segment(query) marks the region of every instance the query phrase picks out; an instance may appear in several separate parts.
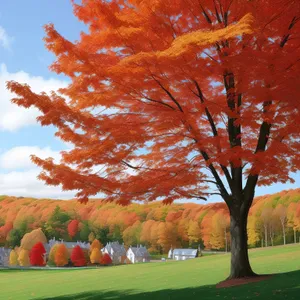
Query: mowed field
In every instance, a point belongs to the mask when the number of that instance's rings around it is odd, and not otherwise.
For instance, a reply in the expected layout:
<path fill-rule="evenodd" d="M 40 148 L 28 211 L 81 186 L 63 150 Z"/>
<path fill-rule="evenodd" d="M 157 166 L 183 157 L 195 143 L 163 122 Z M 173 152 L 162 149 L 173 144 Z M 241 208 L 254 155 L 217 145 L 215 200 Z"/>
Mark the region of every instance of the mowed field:
<path fill-rule="evenodd" d="M 229 272 L 229 266 L 230 254 L 215 255 L 198 258 L 193 260 L 177 262 L 162 262 L 111 267 L 103 267 L 96 269 L 68 270 L 0 270 L 0 299 L 6 300 L 31 299 L 50 299 L 61 300 L 84 299 L 88 300 L 95 299 L 153 300 L 160 299 L 203 299 L 207 300 L 214 299 L 260 299 L 264 300 L 273 299 L 300 299 L 300 244 L 271 248 L 250 250 L 250 256 L 252 265 L 255 271 L 262 274 L 273 273 L 281 273 L 265 281 L 230 288 L 216 289 L 215 284 L 226 278 Z"/>

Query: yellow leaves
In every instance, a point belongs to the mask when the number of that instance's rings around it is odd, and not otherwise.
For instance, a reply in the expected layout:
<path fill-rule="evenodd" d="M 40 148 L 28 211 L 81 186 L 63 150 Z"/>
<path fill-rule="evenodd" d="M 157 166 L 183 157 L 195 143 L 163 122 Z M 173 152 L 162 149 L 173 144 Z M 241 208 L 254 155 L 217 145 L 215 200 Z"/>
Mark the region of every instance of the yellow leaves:
<path fill-rule="evenodd" d="M 29 233 L 25 234 L 21 241 L 21 245 L 22 249 L 28 250 L 30 251 L 33 246 L 37 243 L 39 242 L 43 243 L 47 243 L 47 240 L 45 235 L 41 229 L 42 228 L 39 228 L 34 230 Z"/>
<path fill-rule="evenodd" d="M 101 250 L 102 246 L 103 247 L 99 240 L 95 239 L 94 239 L 92 243 L 90 248 L 92 249 L 90 250 L 95 249 Z"/>
<path fill-rule="evenodd" d="M 237 24 L 231 25 L 225 28 L 212 31 L 205 31 L 199 30 L 184 34 L 176 38 L 173 42 L 169 48 L 163 51 L 149 52 L 141 52 L 124 59 L 119 63 L 120 67 L 122 65 L 133 63 L 139 63 L 146 60 L 151 59 L 157 59 L 171 57 L 178 57 L 184 54 L 194 47 L 204 47 L 215 43 L 222 40 L 227 39 L 233 38 L 245 34 L 250 34 L 254 32 L 251 26 L 253 19 L 252 14 L 246 14 Z"/>
<path fill-rule="evenodd" d="M 90 260 L 92 264 L 100 263 L 102 256 L 102 255 L 101 251 L 97 248 L 93 248 L 91 251 Z"/>
<path fill-rule="evenodd" d="M 15 250 L 12 250 L 10 253 L 9 262 L 10 266 L 16 266 L 18 263 L 18 259 L 17 261 L 18 257 L 17 254 Z"/>
<path fill-rule="evenodd" d="M 29 255 L 29 251 L 25 249 L 22 248 L 20 251 L 18 259 L 19 265 L 23 267 L 27 267 L 30 266 Z"/>
<path fill-rule="evenodd" d="M 233 38 L 240 35 L 245 34 L 251 34 L 253 31 L 251 27 L 251 23 L 253 22 L 253 18 L 251 14 L 247 14 L 236 24 L 229 26 L 225 28 L 214 31 L 207 31 L 209 32 L 199 30 L 182 35 L 175 39 L 170 48 L 165 50 L 158 53 L 158 57 L 163 56 L 178 56 L 185 53 L 190 46 L 198 46 L 198 47 L 210 45 L 221 40 L 226 39 Z"/>

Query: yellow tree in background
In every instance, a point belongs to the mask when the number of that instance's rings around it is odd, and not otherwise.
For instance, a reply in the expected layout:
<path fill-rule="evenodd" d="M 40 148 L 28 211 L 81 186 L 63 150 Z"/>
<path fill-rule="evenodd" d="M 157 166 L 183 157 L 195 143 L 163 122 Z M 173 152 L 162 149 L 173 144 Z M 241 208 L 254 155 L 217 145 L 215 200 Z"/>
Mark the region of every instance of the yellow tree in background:
<path fill-rule="evenodd" d="M 18 265 L 18 258 L 17 254 L 15 250 L 12 250 L 10 253 L 9 262 L 10 266 L 14 266 Z"/>
<path fill-rule="evenodd" d="M 39 228 L 34 230 L 29 233 L 26 233 L 23 237 L 21 241 L 21 247 L 22 249 L 31 250 L 33 246 L 39 242 L 43 243 L 43 244 L 47 243 L 47 239 L 41 228 Z"/>
<path fill-rule="evenodd" d="M 26 267 L 30 266 L 29 251 L 25 249 L 21 249 L 20 252 L 18 259 L 19 265 L 21 266 Z"/>

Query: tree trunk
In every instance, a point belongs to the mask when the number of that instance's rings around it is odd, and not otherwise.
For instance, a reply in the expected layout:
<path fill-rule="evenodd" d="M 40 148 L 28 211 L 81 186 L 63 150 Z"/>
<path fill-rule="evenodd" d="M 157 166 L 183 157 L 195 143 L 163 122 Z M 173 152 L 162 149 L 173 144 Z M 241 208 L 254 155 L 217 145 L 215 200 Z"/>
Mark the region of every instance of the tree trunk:
<path fill-rule="evenodd" d="M 274 246 L 273 241 L 273 237 L 274 233 L 273 232 L 273 228 L 271 227 L 270 226 L 269 230 L 271 245 L 272 246 Z"/>
<path fill-rule="evenodd" d="M 296 230 L 294 228 L 294 243 L 296 244 L 297 243 L 296 234 Z"/>
<path fill-rule="evenodd" d="M 265 247 L 268 247 L 268 236 L 267 238 L 268 234 L 267 229 L 267 225 L 264 225 L 265 233 Z"/>
<path fill-rule="evenodd" d="M 285 227 L 284 223 L 282 223 L 283 237 L 283 242 L 285 246 L 286 244 L 286 238 Z"/>
<path fill-rule="evenodd" d="M 252 270 L 249 261 L 248 253 L 247 234 L 247 215 L 242 216 L 238 209 L 235 212 L 231 211 L 230 214 L 230 222 L 231 244 L 231 270 L 230 275 L 228 279 L 236 278 L 249 277 L 257 276 Z"/>
<path fill-rule="evenodd" d="M 262 237 L 261 242 L 261 247 L 263 247 L 263 242 L 264 242 Z"/>

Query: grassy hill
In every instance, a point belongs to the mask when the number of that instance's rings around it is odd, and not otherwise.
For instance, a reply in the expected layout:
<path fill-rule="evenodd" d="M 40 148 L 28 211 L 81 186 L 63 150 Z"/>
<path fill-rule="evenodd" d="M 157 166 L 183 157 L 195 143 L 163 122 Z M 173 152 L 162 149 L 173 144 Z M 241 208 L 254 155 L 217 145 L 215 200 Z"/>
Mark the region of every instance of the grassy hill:
<path fill-rule="evenodd" d="M 14 300 L 25 299 L 51 299 L 60 300 L 83 299 L 89 300 L 98 299 L 150 300 L 155 299 L 238 299 L 242 300 L 249 299 L 259 299 L 263 300 L 274 299 L 299 299 L 300 289 L 300 244 L 278 247 L 250 250 L 250 256 L 251 262 L 255 271 L 262 274 L 271 273 L 281 273 L 266 281 L 230 288 L 216 289 L 215 284 L 225 278 L 229 272 L 229 254 L 209 256 L 188 261 L 159 263 L 153 263 L 112 267 L 104 267 L 97 269 L 69 270 L 0 270 L 1 287 L 0 292 L 0 299 Z"/>

